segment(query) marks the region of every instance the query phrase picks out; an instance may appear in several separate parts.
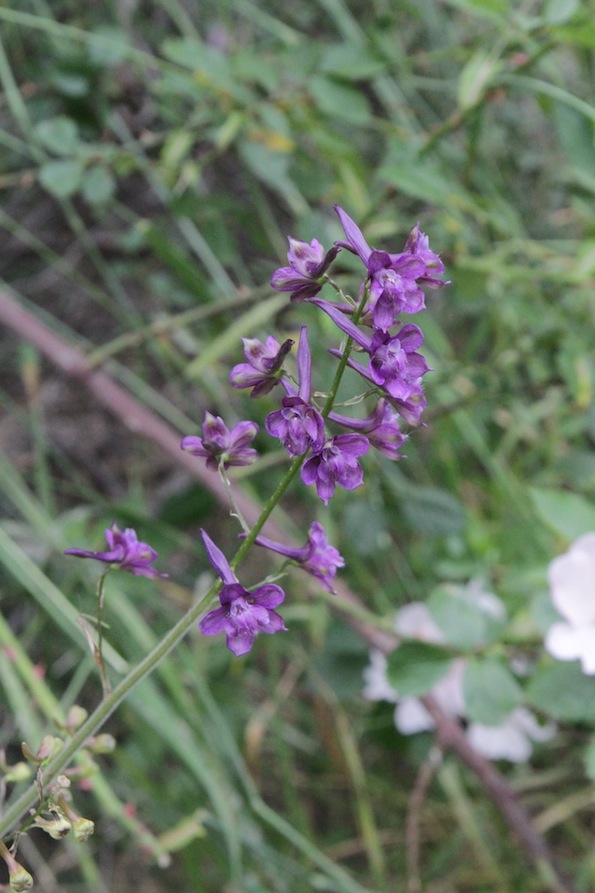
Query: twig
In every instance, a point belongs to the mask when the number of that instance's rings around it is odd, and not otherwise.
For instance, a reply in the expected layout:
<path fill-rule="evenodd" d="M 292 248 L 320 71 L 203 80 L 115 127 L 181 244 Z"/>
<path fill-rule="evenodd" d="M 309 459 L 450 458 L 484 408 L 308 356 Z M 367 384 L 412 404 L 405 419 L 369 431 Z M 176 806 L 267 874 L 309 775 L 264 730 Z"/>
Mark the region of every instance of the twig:
<path fill-rule="evenodd" d="M 34 346 L 66 375 L 84 384 L 101 403 L 135 434 L 157 444 L 177 465 L 182 466 L 223 504 L 227 504 L 227 493 L 219 477 L 211 473 L 195 458 L 180 449 L 180 434 L 137 401 L 107 374 L 91 365 L 83 352 L 52 331 L 27 311 L 5 288 L 0 291 L 0 322 Z M 560 874 L 544 839 L 535 828 L 528 813 L 517 800 L 516 792 L 494 766 L 471 747 L 461 727 L 442 712 L 431 695 L 421 699 L 435 722 L 440 747 L 452 750 L 475 775 L 485 791 L 495 804 L 528 857 L 536 866 L 544 883 L 552 893 L 575 893 L 573 886 Z M 397 645 L 394 637 L 375 628 L 350 614 L 350 607 L 360 611 L 364 607 L 359 599 L 344 583 L 336 581 L 336 609 L 369 645 L 388 654 Z M 236 505 L 249 523 L 254 523 L 259 514 L 259 506 L 245 494 L 237 492 Z M 287 539 L 287 534 L 273 519 L 267 522 L 272 537 Z"/>
<path fill-rule="evenodd" d="M 405 837 L 407 873 L 407 893 L 421 893 L 422 887 L 420 868 L 420 832 L 421 810 L 429 789 L 430 785 L 442 758 L 442 751 L 434 746 L 430 751 L 428 756 L 419 769 L 409 800 L 406 822 Z"/>

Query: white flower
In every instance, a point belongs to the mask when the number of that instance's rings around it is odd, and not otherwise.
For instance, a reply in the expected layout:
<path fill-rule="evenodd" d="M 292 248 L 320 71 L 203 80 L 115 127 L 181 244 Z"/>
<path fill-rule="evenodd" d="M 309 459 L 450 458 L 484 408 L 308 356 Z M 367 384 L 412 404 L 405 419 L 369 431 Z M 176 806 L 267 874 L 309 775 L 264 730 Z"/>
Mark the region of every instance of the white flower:
<path fill-rule="evenodd" d="M 556 623 L 549 629 L 545 639 L 546 650 L 558 660 L 572 660 L 579 659 L 584 673 L 588 675 L 595 675 L 595 531 L 579 537 L 571 546 L 567 552 L 554 559 L 549 565 L 548 574 L 552 603 L 565 621 Z"/>
<path fill-rule="evenodd" d="M 487 759 L 504 759 L 514 762 L 525 762 L 531 754 L 533 741 L 546 741 L 555 733 L 554 725 L 540 726 L 534 716 L 526 708 L 517 708 L 499 726 L 488 726 L 473 722 L 466 727 L 466 734 L 474 748 Z M 417 697 L 401 697 L 387 679 L 387 658 L 379 651 L 375 650 L 370 653 L 371 663 L 365 670 L 363 696 L 369 700 L 383 700 L 395 704 L 394 720 L 396 728 L 404 735 L 431 730 L 435 727 L 433 719 Z M 463 720 L 466 715 L 463 687 L 463 682 L 466 665 L 465 659 L 459 657 L 453 661 L 449 670 L 436 684 L 430 692 L 443 712 L 451 718 Z M 426 604 L 417 602 L 406 606 L 397 613 L 394 626 L 401 635 L 435 644 L 444 642 L 443 635 L 432 619 Z M 483 609 L 492 616 L 500 616 L 503 608 L 498 598 L 485 592 Z"/>

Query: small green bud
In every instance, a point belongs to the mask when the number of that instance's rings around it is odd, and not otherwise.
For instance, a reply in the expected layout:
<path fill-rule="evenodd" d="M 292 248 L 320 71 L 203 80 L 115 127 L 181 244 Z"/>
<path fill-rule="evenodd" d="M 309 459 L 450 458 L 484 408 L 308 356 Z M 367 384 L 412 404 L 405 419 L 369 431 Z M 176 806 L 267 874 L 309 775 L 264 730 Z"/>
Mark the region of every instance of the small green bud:
<path fill-rule="evenodd" d="M 111 735 L 107 733 L 103 733 L 92 738 L 90 738 L 86 744 L 87 749 L 94 754 L 101 754 L 110 753 L 114 751 L 117 743 L 115 738 Z"/>
<path fill-rule="evenodd" d="M 31 770 L 26 762 L 21 761 L 8 768 L 4 776 L 4 781 L 8 783 L 15 783 L 28 780 L 31 775 Z"/>
<path fill-rule="evenodd" d="M 47 734 L 42 740 L 37 751 L 34 754 L 26 742 L 22 743 L 21 748 L 25 759 L 39 765 L 46 763 L 62 749 L 63 745 L 63 741 L 56 737 Z"/>
<path fill-rule="evenodd" d="M 9 872 L 9 889 L 15 893 L 25 893 L 25 891 L 31 890 L 34 884 L 32 875 L 21 865 L 17 862 L 14 862 L 13 868 Z"/>
<path fill-rule="evenodd" d="M 80 843 L 86 841 L 94 832 L 94 823 L 92 820 L 80 817 L 72 824 L 73 833 L 75 840 Z"/>
<path fill-rule="evenodd" d="M 73 705 L 68 712 L 66 720 L 66 729 L 71 732 L 75 732 L 85 721 L 88 717 L 88 711 L 84 708 L 78 705 Z"/>

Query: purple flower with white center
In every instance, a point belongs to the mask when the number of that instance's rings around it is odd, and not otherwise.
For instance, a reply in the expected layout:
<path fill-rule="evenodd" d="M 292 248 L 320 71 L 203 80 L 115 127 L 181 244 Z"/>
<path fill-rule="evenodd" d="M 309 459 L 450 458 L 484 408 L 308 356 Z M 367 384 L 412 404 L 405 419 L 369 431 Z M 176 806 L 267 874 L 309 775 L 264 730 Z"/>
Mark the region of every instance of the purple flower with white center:
<path fill-rule="evenodd" d="M 311 359 L 307 336 L 307 329 L 304 325 L 301 330 L 297 354 L 298 376 L 299 387 L 297 394 L 290 384 L 284 381 L 284 386 L 289 393 L 282 401 L 282 409 L 271 412 L 264 421 L 268 434 L 279 438 L 291 456 L 304 455 L 310 447 L 314 451 L 320 450 L 325 439 L 324 422 L 320 412 L 310 404 L 311 386 Z"/>
<path fill-rule="evenodd" d="M 371 339 L 369 372 L 372 380 L 386 390 L 391 397 L 404 402 L 414 396 L 420 396 L 422 392 L 421 385 L 421 377 L 430 369 L 423 356 L 415 350 L 423 344 L 423 334 L 417 325 L 404 325 L 394 336 L 376 329 Z"/>
<path fill-rule="evenodd" d="M 334 321 L 337 326 L 370 355 L 370 361 L 367 369 L 350 358 L 348 365 L 373 384 L 383 387 L 397 407 L 401 408 L 403 416 L 409 421 L 411 417 L 419 419 L 420 409 L 416 412 L 415 407 L 419 407 L 424 399 L 421 384 L 421 378 L 430 368 L 421 354 L 416 352 L 423 342 L 423 334 L 417 326 L 410 324 L 403 326 L 394 336 L 379 329 L 374 330 L 372 336 L 366 335 L 336 307 L 328 302 L 316 299 L 312 302 L 326 313 Z M 330 350 L 332 355 L 341 356 L 336 350 Z"/>
<path fill-rule="evenodd" d="M 333 494 L 337 484 L 349 490 L 357 489 L 363 482 L 363 471 L 357 460 L 369 450 L 369 441 L 365 436 L 357 434 L 346 434 L 332 437 L 323 446 L 321 451 L 310 457 L 304 464 L 301 470 L 302 481 L 307 485 L 315 483 L 318 495 L 326 505 Z"/>
<path fill-rule="evenodd" d="M 185 436 L 181 442 L 181 449 L 195 456 L 207 458 L 206 465 L 209 469 L 217 471 L 220 467 L 226 468 L 233 466 L 246 466 L 252 464 L 259 455 L 256 450 L 247 446 L 254 438 L 258 430 L 258 425 L 251 421 L 242 421 L 229 430 L 221 418 L 206 411 L 202 427 L 203 437 L 193 436 Z"/>
<path fill-rule="evenodd" d="M 257 339 L 243 338 L 244 354 L 247 362 L 234 366 L 230 372 L 229 379 L 232 386 L 237 389 L 253 388 L 251 397 L 259 397 L 271 391 L 281 380 L 283 362 L 295 342 L 289 338 L 280 345 L 274 337 L 268 336 L 264 344 Z"/>
<path fill-rule="evenodd" d="M 416 225 L 410 234 L 403 253 L 393 254 L 371 248 L 357 225 L 341 207 L 334 206 L 348 240 L 335 243 L 358 255 L 366 267 L 369 281 L 369 306 L 366 312 L 371 313 L 375 327 L 386 330 L 392 326 L 400 312 L 416 313 L 425 308 L 425 298 L 418 282 L 435 288 L 448 284 L 428 273 L 442 272 L 444 268 L 442 262 L 429 248 L 429 241 Z"/>
<path fill-rule="evenodd" d="M 256 544 L 289 558 L 298 563 L 301 568 L 322 582 L 325 588 L 332 593 L 335 593 L 332 582 L 338 568 L 344 566 L 345 562 L 337 549 L 328 543 L 325 531 L 320 523 L 314 521 L 310 526 L 308 534 L 308 542 L 301 548 L 286 546 L 262 536 L 257 536 L 255 540 Z"/>
<path fill-rule="evenodd" d="M 392 408 L 388 400 L 381 398 L 376 404 L 371 415 L 364 419 L 358 420 L 347 417 L 334 412 L 329 412 L 329 419 L 343 426 L 365 434 L 372 446 L 379 450 L 386 457 L 394 460 L 402 458 L 399 450 L 408 438 L 400 431 L 399 422 L 399 415 Z"/>
<path fill-rule="evenodd" d="M 207 636 L 225 633 L 227 646 L 237 657 L 249 652 L 258 633 L 273 634 L 286 629 L 283 618 L 273 609 L 283 602 L 285 595 L 281 587 L 274 584 L 264 584 L 251 591 L 246 590 L 238 581 L 226 558 L 205 532 L 200 530 L 210 562 L 224 584 L 219 593 L 220 607 L 210 612 L 200 621 L 199 626 L 202 633 Z"/>
<path fill-rule="evenodd" d="M 316 238 L 309 243 L 288 237 L 290 247 L 287 255 L 290 266 L 277 269 L 273 274 L 270 281 L 273 288 L 277 290 L 291 292 L 291 301 L 305 300 L 314 296 L 321 290 L 323 283 L 321 278 L 337 255 L 341 247 L 335 245 L 325 253 L 322 245 Z"/>
<path fill-rule="evenodd" d="M 64 554 L 82 558 L 89 558 L 113 565 L 136 576 L 142 576 L 152 578 L 169 576 L 159 572 L 149 565 L 157 558 L 157 552 L 146 543 L 139 541 L 135 529 L 127 528 L 122 532 L 114 522 L 111 527 L 105 530 L 106 539 L 109 547 L 108 551 L 100 552 L 77 549 L 66 550 Z"/>

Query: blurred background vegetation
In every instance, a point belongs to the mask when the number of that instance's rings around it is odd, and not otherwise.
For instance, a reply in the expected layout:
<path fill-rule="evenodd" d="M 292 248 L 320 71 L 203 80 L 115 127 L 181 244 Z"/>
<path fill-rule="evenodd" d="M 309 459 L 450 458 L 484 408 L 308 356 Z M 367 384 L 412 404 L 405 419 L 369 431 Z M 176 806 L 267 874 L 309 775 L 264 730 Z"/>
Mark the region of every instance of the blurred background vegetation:
<path fill-rule="evenodd" d="M 595 153 L 594 134 L 595 5 L 589 0 L 422 0 L 305 0 L 293 3 L 252 0 L 123 0 L 99 3 L 26 0 L 0 3 L 1 287 L 182 435 L 196 433 L 206 408 L 231 423 L 250 417 L 261 423 L 273 405 L 230 390 L 229 366 L 241 361 L 241 336 L 260 337 L 310 324 L 318 390 L 329 386 L 331 323 L 271 292 L 268 277 L 285 260 L 287 234 L 329 245 L 341 234 L 331 206 L 337 201 L 359 222 L 370 243 L 397 252 L 417 219 L 446 264 L 450 288 L 430 294 L 423 320 L 429 362 L 427 427 L 414 432 L 398 465 L 368 457 L 364 490 L 338 493 L 325 512 L 314 494 L 296 486 L 283 506 L 299 540 L 317 516 L 347 561 L 342 577 L 380 618 L 413 599 L 425 600 L 439 583 L 481 578 L 502 597 L 512 618 L 503 647 L 540 658 L 546 563 L 566 544 L 555 515 L 561 493 L 594 496 Z M 285 615 L 290 634 L 260 641 L 247 659 L 235 660 L 219 640 L 188 640 L 108 723 L 119 744 L 77 806 L 98 825 L 88 844 L 50 843 L 33 833 L 20 850 L 43 891 L 285 891 L 415 891 L 407 879 L 405 827 L 412 785 L 432 742 L 428 735 L 403 738 L 394 730 L 390 705 L 369 707 L 360 695 L 368 648 L 321 600 L 309 598 L 294 575 Z M 67 546 L 100 547 L 103 528 L 116 519 L 156 547 L 169 582 L 109 578 L 107 617 L 115 671 L 139 658 L 190 602 L 209 569 L 196 533 L 204 525 L 224 548 L 235 538 L 224 506 L 167 457 L 6 329 L 1 329 L 0 477 L 2 590 L 0 742 L 16 760 L 22 738 L 35 746 L 62 708 L 95 705 L 101 690 L 76 616 L 93 612 L 95 570 L 61 556 Z M 427 794 L 420 820 L 423 891 L 441 893 L 545 889 L 470 775 L 448 757 Z M 572 714 L 570 724 L 526 766 L 505 769 L 581 891 L 593 889 L 593 800 L 581 757 L 590 727 Z M 260 433 L 261 461 L 235 476 L 248 494 L 264 499 L 284 468 L 285 456 Z M 255 556 L 246 573 L 268 573 L 263 556 Z M 342 256 L 338 276 L 348 284 L 353 264 Z"/>

